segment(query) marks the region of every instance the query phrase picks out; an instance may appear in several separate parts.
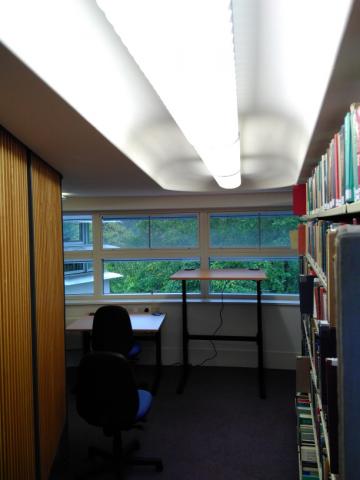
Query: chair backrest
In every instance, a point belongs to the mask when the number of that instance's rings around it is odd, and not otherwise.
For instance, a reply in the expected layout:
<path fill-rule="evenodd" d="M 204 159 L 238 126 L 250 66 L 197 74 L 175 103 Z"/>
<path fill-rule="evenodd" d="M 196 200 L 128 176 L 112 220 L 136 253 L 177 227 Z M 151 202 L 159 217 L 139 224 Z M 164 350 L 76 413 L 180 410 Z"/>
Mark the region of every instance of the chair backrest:
<path fill-rule="evenodd" d="M 112 434 L 117 431 L 130 428 L 134 423 L 139 406 L 139 397 L 131 367 L 125 357 L 120 354 L 111 352 L 91 352 L 83 357 L 78 368 L 78 373 L 76 393 L 76 407 L 79 415 L 89 424 L 102 427 L 107 434 Z"/>
<path fill-rule="evenodd" d="M 95 351 L 110 351 L 120 353 L 126 356 L 134 343 L 133 336 L 133 332 L 130 319 L 128 312 L 124 307 L 117 305 L 107 305 L 99 308 L 95 313 L 93 321 L 92 334 L 92 349 Z"/>

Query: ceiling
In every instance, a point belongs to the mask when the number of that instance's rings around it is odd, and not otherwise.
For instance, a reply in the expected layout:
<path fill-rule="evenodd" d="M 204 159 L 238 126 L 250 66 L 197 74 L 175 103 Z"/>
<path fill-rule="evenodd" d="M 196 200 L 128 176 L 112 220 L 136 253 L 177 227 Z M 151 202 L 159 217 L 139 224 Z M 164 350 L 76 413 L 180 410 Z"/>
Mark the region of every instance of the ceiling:
<path fill-rule="evenodd" d="M 93 0 L 32 1 L 24 2 L 12 0 L 2 13 L 0 20 L 0 123 L 63 175 L 63 190 L 74 196 L 144 196 L 187 193 L 237 193 L 287 188 L 299 180 L 303 181 L 340 126 L 351 102 L 360 100 L 360 10 L 359 1 L 330 2 L 307 0 L 296 2 L 285 0 L 233 0 L 235 59 L 241 147 L 242 187 L 226 192 L 218 186 L 108 22 Z M 115 63 L 111 71 L 107 71 L 103 59 L 111 56 Z M 316 34 L 317 42 L 309 36 L 312 30 Z M 154 163 L 150 170 L 147 162 L 150 158 Z M 331 29 L 335 36 L 331 39 L 327 36 Z M 79 28 L 82 24 L 85 28 L 83 36 Z M 124 124 L 130 120 L 130 128 Z"/>

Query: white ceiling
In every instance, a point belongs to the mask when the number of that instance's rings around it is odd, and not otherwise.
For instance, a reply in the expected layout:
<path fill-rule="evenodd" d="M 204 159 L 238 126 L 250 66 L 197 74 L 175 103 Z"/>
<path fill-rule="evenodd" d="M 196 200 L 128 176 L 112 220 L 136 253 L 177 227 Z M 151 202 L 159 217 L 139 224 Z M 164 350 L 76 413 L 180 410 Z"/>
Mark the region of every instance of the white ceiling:
<path fill-rule="evenodd" d="M 0 20 L 1 43 L 0 54 L 0 123 L 63 174 L 63 190 L 78 196 L 154 195 L 190 192 L 225 193 L 217 185 L 109 24 L 93 0 L 24 1 L 12 0 L 4 3 Z M 312 165 L 325 149 L 331 137 L 339 127 L 351 102 L 360 100 L 360 28 L 359 0 L 354 2 L 350 20 L 347 24 L 350 0 L 337 1 L 233 0 L 234 30 L 238 104 L 242 157 L 242 186 L 228 194 L 288 187 L 308 175 Z M 331 74 L 339 42 L 345 25 L 346 29 L 334 70 Z M 116 61 L 111 70 L 106 70 L 105 58 Z M 155 166 L 150 172 L 147 161 L 150 156 L 155 162 Z M 164 190 L 160 185 L 168 185 L 173 192 Z M 318 40 L 309 38 L 313 29 Z M 130 120 L 130 128 L 124 124 Z"/>

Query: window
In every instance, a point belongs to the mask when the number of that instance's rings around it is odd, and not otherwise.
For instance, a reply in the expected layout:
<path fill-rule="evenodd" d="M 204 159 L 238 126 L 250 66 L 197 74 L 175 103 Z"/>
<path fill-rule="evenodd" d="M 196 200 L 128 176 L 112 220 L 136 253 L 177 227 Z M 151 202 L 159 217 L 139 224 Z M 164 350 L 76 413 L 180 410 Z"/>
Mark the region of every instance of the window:
<path fill-rule="evenodd" d="M 65 215 L 63 218 L 63 232 L 64 250 L 67 251 L 92 250 L 93 248 L 92 221 L 92 217 L 89 215 L 85 215 L 75 216 Z"/>
<path fill-rule="evenodd" d="M 273 295 L 292 295 L 298 293 L 298 262 L 294 252 L 290 248 L 290 231 L 296 229 L 299 222 L 298 218 L 286 212 L 261 212 L 257 213 L 211 213 L 209 223 L 209 234 L 210 254 L 208 263 L 210 268 L 241 268 L 258 267 L 267 273 L 268 279 L 262 283 L 262 293 Z M 209 294 L 256 294 L 256 283 L 252 281 L 212 281 L 209 287 Z M 232 252 L 228 255 L 224 254 L 225 249 Z M 272 253 L 276 250 L 276 254 Z"/>
<path fill-rule="evenodd" d="M 103 217 L 102 221 L 103 229 L 103 248 L 108 249 L 115 249 L 120 248 L 125 249 L 166 248 L 170 249 L 179 248 L 194 248 L 198 246 L 198 220 L 196 215 L 183 216 L 171 216 L 166 216 L 113 217 Z"/>
<path fill-rule="evenodd" d="M 72 261 L 66 260 L 64 264 L 65 284 L 65 295 L 93 295 L 94 291 L 93 261 L 78 261 L 80 260 Z"/>
<path fill-rule="evenodd" d="M 283 258 L 263 258 L 258 257 L 226 258 L 210 258 L 210 269 L 239 268 L 247 269 L 256 267 L 266 272 L 268 279 L 262 282 L 262 293 L 267 294 L 281 295 L 298 294 L 298 259 L 293 257 Z M 226 281 L 214 281 L 210 282 L 210 293 L 243 294 L 256 294 L 256 282 L 252 281 L 242 281 L 228 280 Z"/>
<path fill-rule="evenodd" d="M 104 300 L 108 297 L 130 299 L 153 296 L 157 298 L 181 298 L 181 282 L 169 279 L 171 275 L 180 269 L 205 267 L 216 268 L 246 268 L 256 266 L 268 273 L 268 279 L 262 283 L 262 294 L 276 298 L 296 295 L 298 290 L 297 279 L 298 268 L 297 255 L 290 247 L 290 232 L 297 228 L 298 218 L 287 212 L 201 212 L 161 214 L 120 214 L 104 215 L 97 213 L 92 214 L 64 215 L 65 285 L 66 296 L 79 295 Z M 256 284 L 250 281 L 187 282 L 187 291 L 195 296 L 210 297 L 224 293 L 229 296 L 255 296 Z"/>
<path fill-rule="evenodd" d="M 224 214 L 210 214 L 210 246 L 213 248 L 269 248 L 290 247 L 290 237 L 289 232 L 297 227 L 298 222 L 297 218 L 289 214 L 259 213 L 253 214 L 228 213 Z"/>
<path fill-rule="evenodd" d="M 237 248 L 252 247 L 254 248 L 259 246 L 259 220 L 258 215 L 221 214 L 210 214 L 210 246 L 214 248 Z"/>

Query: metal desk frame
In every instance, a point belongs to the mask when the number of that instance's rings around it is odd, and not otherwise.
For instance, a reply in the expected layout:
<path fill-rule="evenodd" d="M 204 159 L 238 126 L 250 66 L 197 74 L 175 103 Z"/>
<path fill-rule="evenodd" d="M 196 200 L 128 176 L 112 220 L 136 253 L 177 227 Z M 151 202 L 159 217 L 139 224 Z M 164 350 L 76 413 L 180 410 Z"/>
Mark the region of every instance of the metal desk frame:
<path fill-rule="evenodd" d="M 264 271 L 260 270 L 234 269 L 209 270 L 201 269 L 195 270 L 181 270 L 169 277 L 174 280 L 181 280 L 182 284 L 182 347 L 183 355 L 182 376 L 176 393 L 183 393 L 190 371 L 191 366 L 188 357 L 188 348 L 189 340 L 204 340 L 237 341 L 256 342 L 258 353 L 258 372 L 259 396 L 264 399 L 266 397 L 264 377 L 263 352 L 263 337 L 262 318 L 261 295 L 261 281 L 266 279 L 266 275 Z M 187 295 L 186 282 L 190 280 L 252 280 L 256 281 L 257 289 L 257 333 L 253 336 L 222 335 L 200 334 L 190 334 L 188 330 Z"/>

